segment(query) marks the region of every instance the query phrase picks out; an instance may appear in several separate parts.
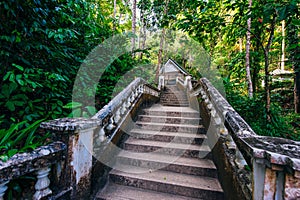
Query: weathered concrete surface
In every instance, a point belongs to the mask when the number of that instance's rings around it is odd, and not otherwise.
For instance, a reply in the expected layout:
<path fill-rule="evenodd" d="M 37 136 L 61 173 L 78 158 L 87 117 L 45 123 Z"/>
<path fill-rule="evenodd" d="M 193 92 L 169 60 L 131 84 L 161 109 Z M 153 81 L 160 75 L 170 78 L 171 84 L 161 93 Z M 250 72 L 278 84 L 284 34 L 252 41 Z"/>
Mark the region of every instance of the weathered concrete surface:
<path fill-rule="evenodd" d="M 15 179 L 21 176 L 37 170 L 43 168 L 50 166 L 53 164 L 62 160 L 65 154 L 67 148 L 65 144 L 61 142 L 55 142 L 48 145 L 40 147 L 31 152 L 23 153 L 19 153 L 10 158 L 7 162 L 0 161 L 0 182 L 5 182 L 10 180 Z"/>
<path fill-rule="evenodd" d="M 231 150 L 230 151 L 226 145 L 225 146 L 226 140 L 221 138 L 220 139 L 215 146 L 212 151 L 213 159 L 216 166 L 218 170 L 218 176 L 223 189 L 225 198 L 229 200 L 247 200 L 252 199 L 252 193 L 250 189 L 251 187 L 251 176 L 250 172 L 245 169 L 239 169 L 235 164 L 234 160 L 235 156 L 235 152 Z"/>
<path fill-rule="evenodd" d="M 51 131 L 54 139 L 57 140 L 63 141 L 67 146 L 66 156 L 64 162 L 59 166 L 62 173 L 60 178 L 54 179 L 54 183 L 56 190 L 61 191 L 70 191 L 70 198 L 87 198 L 90 196 L 91 184 L 91 177 L 93 157 L 92 158 L 93 140 L 94 130 L 98 127 L 102 120 L 94 119 L 77 118 L 73 119 L 67 118 L 63 118 L 42 123 L 41 127 L 49 131 Z"/>
<path fill-rule="evenodd" d="M 228 160 L 232 159 L 236 161 L 239 154 L 235 155 L 237 151 L 242 153 L 242 165 L 248 165 L 253 182 L 252 184 L 253 190 L 250 189 L 254 199 L 274 199 L 282 199 L 284 195 L 285 199 L 298 199 L 299 187 L 300 186 L 293 184 L 299 182 L 300 160 L 300 142 L 296 142 L 291 140 L 281 138 L 258 136 L 245 121 L 230 105 L 206 78 L 202 78 L 197 86 L 195 94 L 201 94 L 202 100 L 202 110 L 206 113 L 203 118 L 203 122 L 207 124 L 211 123 L 210 119 L 217 116 L 225 120 L 220 123 L 219 131 L 216 127 L 216 131 L 225 136 L 229 133 L 233 140 L 229 141 L 225 138 L 219 142 L 224 143 L 223 147 L 219 144 L 215 148 L 219 150 L 214 152 L 215 160 L 220 173 L 222 173 L 221 177 L 226 177 L 226 172 L 228 164 L 233 170 L 237 167 L 235 163 L 226 162 L 223 157 L 219 157 L 220 150 L 224 149 Z M 225 190 L 225 195 L 231 193 L 231 189 L 227 187 L 227 182 L 225 178 L 220 180 Z M 234 152 L 232 155 L 226 154 L 226 148 L 230 146 Z M 245 191 L 250 190 L 244 182 L 236 181 L 241 184 L 243 188 L 247 188 Z M 222 133 L 220 127 L 225 125 L 226 132 Z M 246 192 L 244 192 L 244 196 L 249 199 L 252 197 Z M 234 187 L 238 187 L 233 179 Z M 230 172 L 234 174 L 234 170 Z M 224 132 L 224 127 L 221 128 Z M 284 184 L 284 178 L 286 183 Z"/>

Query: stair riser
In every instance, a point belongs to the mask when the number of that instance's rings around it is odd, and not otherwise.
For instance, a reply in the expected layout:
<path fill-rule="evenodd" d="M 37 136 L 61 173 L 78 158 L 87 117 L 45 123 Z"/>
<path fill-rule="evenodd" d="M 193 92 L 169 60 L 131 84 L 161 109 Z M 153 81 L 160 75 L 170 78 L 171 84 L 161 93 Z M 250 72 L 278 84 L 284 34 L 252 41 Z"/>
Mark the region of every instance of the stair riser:
<path fill-rule="evenodd" d="M 159 135 L 150 135 L 146 134 L 136 133 L 131 132 L 130 135 L 131 136 L 138 139 L 149 140 L 165 142 L 179 143 L 188 144 L 202 144 L 202 143 L 204 139 L 202 138 L 191 138 L 182 136 L 178 137 L 179 136 L 173 137 L 175 136 Z"/>
<path fill-rule="evenodd" d="M 162 95 L 160 99 L 161 100 L 175 100 L 173 99 L 180 100 L 188 100 L 187 96 L 179 95 L 172 95 L 164 96 Z"/>
<path fill-rule="evenodd" d="M 138 124 L 137 122 L 136 127 L 137 127 L 141 129 L 148 130 L 159 131 L 176 132 L 196 133 L 204 134 L 205 133 L 205 129 L 204 128 L 188 127 L 181 127 L 173 125 L 164 124 L 160 125 L 146 124 Z"/>
<path fill-rule="evenodd" d="M 189 102 L 187 101 L 180 101 L 182 102 L 178 101 L 164 101 L 160 103 L 163 104 L 164 106 L 164 104 L 179 105 L 189 105 Z"/>
<path fill-rule="evenodd" d="M 187 98 L 186 100 L 182 99 L 183 100 L 173 99 L 166 99 L 159 101 L 162 103 L 171 102 L 176 103 L 174 102 L 183 103 L 188 103 L 188 102 Z"/>
<path fill-rule="evenodd" d="M 167 99 L 167 101 L 171 100 L 184 101 L 188 101 L 188 98 L 187 97 L 173 96 L 162 96 L 160 100 L 162 101 L 166 101 Z"/>
<path fill-rule="evenodd" d="M 166 171 L 177 172 L 177 173 L 193 175 L 210 177 L 215 178 L 217 177 L 216 169 L 202 168 L 201 167 L 185 166 L 177 164 L 172 164 L 154 161 L 141 160 L 124 157 L 118 157 L 117 159 L 117 163 L 125 165 L 129 165 L 139 167 L 150 169 L 161 169 Z"/>
<path fill-rule="evenodd" d="M 158 117 L 154 116 L 139 116 L 138 121 L 145 122 L 159 123 L 168 124 L 186 124 L 197 125 L 202 121 L 198 118 L 191 119 L 179 118 L 170 118 L 162 116 Z"/>
<path fill-rule="evenodd" d="M 180 104 L 168 103 L 164 103 L 161 105 L 166 106 L 180 107 L 189 107 L 189 104 Z"/>
<path fill-rule="evenodd" d="M 177 149 L 165 147 L 166 148 L 162 148 L 154 146 L 146 146 L 142 145 L 130 144 L 125 143 L 124 148 L 126 150 L 137 152 L 150 152 L 161 153 L 174 156 L 180 156 L 192 158 L 198 158 L 200 154 L 200 158 L 205 158 L 210 159 L 211 157 L 211 153 L 208 151 L 191 150 L 187 149 L 186 150 L 182 149 Z"/>
<path fill-rule="evenodd" d="M 185 118 L 186 117 L 191 118 L 195 118 L 199 117 L 199 113 L 182 112 L 162 111 L 164 110 L 160 111 L 145 110 L 141 113 L 144 115 L 162 116 L 181 117 Z"/>
<path fill-rule="evenodd" d="M 123 185 L 136 187 L 144 189 L 147 189 L 160 192 L 164 192 L 173 194 L 177 195 L 181 195 L 189 197 L 198 198 L 209 200 L 218 200 L 223 198 L 223 194 L 219 192 L 215 191 L 211 191 L 202 189 L 183 186 L 176 185 L 165 183 L 163 181 L 163 176 L 162 178 L 162 182 L 157 182 L 149 180 L 144 180 L 136 178 L 117 175 L 115 174 L 111 174 L 110 177 L 112 181 L 118 184 L 122 184 Z"/>

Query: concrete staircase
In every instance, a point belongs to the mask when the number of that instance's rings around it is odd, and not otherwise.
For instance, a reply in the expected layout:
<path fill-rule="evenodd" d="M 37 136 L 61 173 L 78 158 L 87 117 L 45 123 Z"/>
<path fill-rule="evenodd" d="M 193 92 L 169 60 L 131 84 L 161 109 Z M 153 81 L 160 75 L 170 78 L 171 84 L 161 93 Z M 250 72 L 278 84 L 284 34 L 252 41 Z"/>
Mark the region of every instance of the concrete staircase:
<path fill-rule="evenodd" d="M 187 107 L 189 106 L 189 102 L 186 93 L 178 89 L 176 85 L 171 85 L 167 87 L 166 86 L 165 92 L 164 90 L 161 96 L 160 103 L 165 106 L 185 107 Z"/>
<path fill-rule="evenodd" d="M 125 143 L 122 150 L 118 156 L 115 167 L 110 173 L 110 178 L 108 183 L 104 189 L 98 193 L 95 199 L 116 200 L 151 200 L 155 199 L 172 200 L 184 200 L 201 199 L 209 200 L 224 199 L 223 191 L 217 178 L 217 174 L 215 165 L 210 159 L 211 156 L 209 147 L 201 144 L 206 137 L 204 128 L 201 124 L 201 120 L 198 112 L 188 107 L 188 102 L 185 94 L 173 86 L 175 88 L 168 88 L 162 96 L 161 103 L 143 110 L 139 116 L 134 128 L 128 133 L 130 137 Z M 174 95 L 179 98 L 174 99 Z"/>

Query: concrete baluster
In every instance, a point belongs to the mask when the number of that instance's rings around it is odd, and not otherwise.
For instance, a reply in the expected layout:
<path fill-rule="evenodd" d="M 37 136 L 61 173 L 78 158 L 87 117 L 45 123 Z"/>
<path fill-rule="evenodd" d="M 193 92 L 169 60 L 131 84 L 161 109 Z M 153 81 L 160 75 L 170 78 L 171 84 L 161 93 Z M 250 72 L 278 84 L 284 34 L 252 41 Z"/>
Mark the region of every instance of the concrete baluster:
<path fill-rule="evenodd" d="M 105 129 L 104 131 L 105 127 L 106 126 L 102 126 L 99 131 L 98 136 L 98 140 L 97 141 L 98 145 L 102 143 L 100 142 L 103 142 L 105 139 Z"/>
<path fill-rule="evenodd" d="M 106 128 L 106 129 L 111 131 L 111 129 L 112 131 L 114 127 L 115 127 L 113 118 L 112 116 L 109 120 L 109 122 Z"/>
<path fill-rule="evenodd" d="M 6 185 L 10 182 L 8 181 L 4 182 L 3 181 L 0 185 L 0 200 L 4 200 L 4 196 L 6 191 L 8 187 Z"/>
<path fill-rule="evenodd" d="M 114 120 L 116 124 L 120 121 L 121 117 L 120 116 L 120 109 L 121 108 L 117 109 L 116 114 L 115 112 Z"/>
<path fill-rule="evenodd" d="M 125 114 L 126 110 L 126 102 L 123 102 L 121 110 L 121 113 L 122 115 Z"/>
<path fill-rule="evenodd" d="M 50 170 L 51 170 L 50 167 L 45 167 L 47 168 L 43 168 L 37 171 L 37 181 L 35 185 L 36 192 L 35 193 L 33 197 L 34 200 L 39 200 L 43 198 L 48 196 L 48 195 L 52 194 L 52 192 L 49 187 L 50 183 L 50 181 L 48 177 Z"/>

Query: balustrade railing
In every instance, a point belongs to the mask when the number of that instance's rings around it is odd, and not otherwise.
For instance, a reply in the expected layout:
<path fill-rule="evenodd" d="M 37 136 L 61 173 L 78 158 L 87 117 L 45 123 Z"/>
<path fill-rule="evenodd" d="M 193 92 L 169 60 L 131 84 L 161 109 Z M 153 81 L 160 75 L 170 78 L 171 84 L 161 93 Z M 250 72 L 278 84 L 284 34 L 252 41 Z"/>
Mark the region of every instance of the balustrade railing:
<path fill-rule="evenodd" d="M 224 165 L 227 170 L 231 167 L 234 169 L 233 172 L 237 172 L 236 177 L 239 186 L 243 191 L 244 198 L 257 200 L 268 199 L 274 199 L 278 200 L 285 199 L 300 199 L 300 142 L 293 141 L 287 139 L 262 136 L 257 135 L 251 128 L 232 107 L 219 92 L 206 78 L 201 78 L 199 87 L 194 89 L 193 93 L 202 99 L 203 104 L 209 112 L 211 119 L 210 123 L 214 123 L 214 132 L 216 136 L 223 144 L 219 145 L 225 149 L 218 148 L 217 154 L 224 151 L 226 156 L 228 156 L 227 160 Z M 228 166 L 229 163 L 235 166 Z M 223 174 L 225 178 L 227 172 Z M 215 159 L 220 159 L 220 157 Z"/>
<path fill-rule="evenodd" d="M 5 192 L 7 191 L 9 182 L 22 176 L 34 173 L 37 180 L 35 184 L 35 191 L 33 197 L 34 200 L 38 200 L 50 195 L 52 191 L 49 187 L 50 181 L 48 176 L 52 168 L 60 168 L 61 162 L 63 161 L 65 154 L 67 148 L 65 144 L 61 142 L 54 142 L 48 145 L 40 147 L 31 152 L 25 153 L 19 153 L 10 158 L 7 162 L 0 161 L 0 200 L 4 199 Z"/>
<path fill-rule="evenodd" d="M 160 94 L 159 90 L 148 84 L 142 78 L 137 78 L 115 97 L 105 106 L 91 118 L 63 118 L 41 123 L 41 128 L 50 131 L 53 136 L 54 143 L 39 148 L 29 153 L 17 154 L 6 162 L 0 162 L 0 200 L 2 200 L 4 195 L 7 190 L 7 184 L 12 180 L 29 173 L 35 172 L 37 179 L 35 186 L 36 191 L 33 198 L 37 200 L 51 196 L 55 199 L 66 194 L 71 199 L 88 199 L 92 191 L 92 180 L 98 177 L 92 177 L 93 167 L 95 163 L 95 159 L 93 159 L 93 152 L 99 147 L 103 151 L 113 139 L 122 124 L 130 113 L 139 106 L 138 102 L 143 101 L 151 101 L 150 98 L 158 99 Z M 50 188 L 49 185 L 54 185 L 58 189 L 55 194 Z M 51 174 L 51 179 L 56 181 L 50 184 L 49 174 Z"/>

